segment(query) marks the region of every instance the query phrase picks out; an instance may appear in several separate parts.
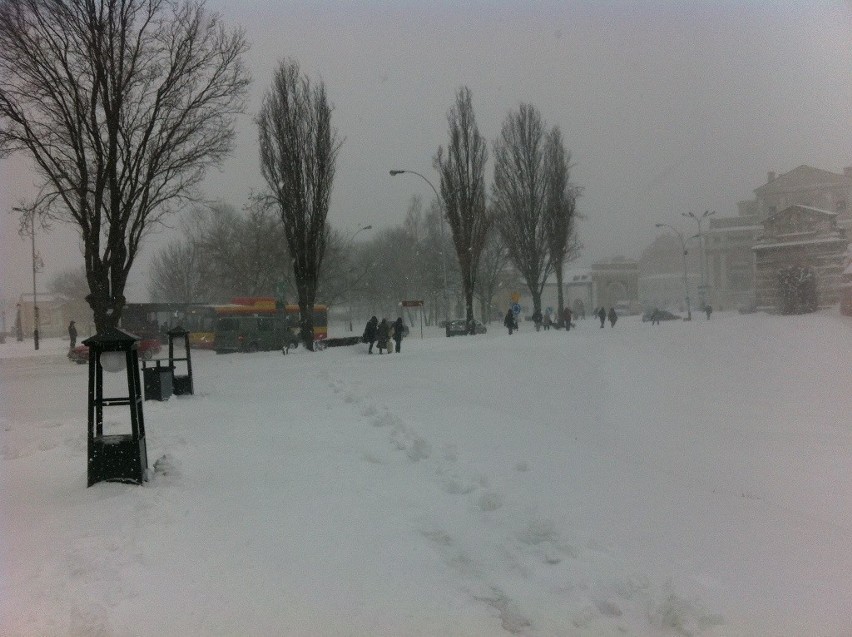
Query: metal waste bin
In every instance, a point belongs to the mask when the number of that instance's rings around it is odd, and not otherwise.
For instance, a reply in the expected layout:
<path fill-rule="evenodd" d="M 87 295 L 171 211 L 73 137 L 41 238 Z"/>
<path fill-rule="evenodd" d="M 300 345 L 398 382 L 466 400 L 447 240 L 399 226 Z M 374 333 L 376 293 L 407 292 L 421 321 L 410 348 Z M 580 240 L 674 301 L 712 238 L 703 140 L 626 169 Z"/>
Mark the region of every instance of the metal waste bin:
<path fill-rule="evenodd" d="M 167 364 L 161 366 L 161 363 L 167 363 L 167 361 L 157 360 L 143 361 L 143 368 L 144 400 L 153 400 L 164 401 L 169 399 L 173 393 L 173 368 Z M 154 363 L 156 366 L 149 367 L 146 363 Z"/>

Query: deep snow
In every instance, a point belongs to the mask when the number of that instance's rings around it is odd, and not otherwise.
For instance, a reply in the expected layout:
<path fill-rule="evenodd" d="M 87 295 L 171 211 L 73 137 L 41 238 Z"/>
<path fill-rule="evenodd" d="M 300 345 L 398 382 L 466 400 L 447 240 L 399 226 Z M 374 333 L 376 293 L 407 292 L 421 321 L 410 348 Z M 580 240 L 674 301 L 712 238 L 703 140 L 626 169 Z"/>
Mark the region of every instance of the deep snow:
<path fill-rule="evenodd" d="M 66 341 L 46 340 L 37 354 L 29 342 L 0 344 L 0 635 L 354 635 L 676 635 L 749 636 L 852 635 L 852 320 L 833 311 L 798 318 L 714 312 L 712 319 L 650 325 L 630 316 L 603 330 L 589 319 L 572 332 L 534 332 L 528 323 L 511 338 L 494 323 L 485 336 L 408 338 L 400 355 L 367 356 L 363 345 L 311 353 L 226 355 L 194 351 L 196 396 L 144 403 L 151 480 L 143 487 L 106 482 L 86 489 L 86 369 L 64 359 Z"/>

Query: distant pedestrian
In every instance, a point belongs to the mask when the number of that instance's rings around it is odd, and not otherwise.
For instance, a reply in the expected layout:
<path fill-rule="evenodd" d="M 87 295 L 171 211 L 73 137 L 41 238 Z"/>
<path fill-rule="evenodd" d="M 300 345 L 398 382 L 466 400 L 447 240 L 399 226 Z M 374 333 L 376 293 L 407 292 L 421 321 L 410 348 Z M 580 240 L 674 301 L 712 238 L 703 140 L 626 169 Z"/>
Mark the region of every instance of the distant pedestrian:
<path fill-rule="evenodd" d="M 565 326 L 566 332 L 571 330 L 573 315 L 571 309 L 566 306 L 563 311 L 563 321 Z"/>
<path fill-rule="evenodd" d="M 537 332 L 541 329 L 543 318 L 542 314 L 540 310 L 536 309 L 532 315 L 532 319 L 534 323 L 535 328 Z"/>
<path fill-rule="evenodd" d="M 377 327 L 376 340 L 377 338 L 376 344 L 380 355 L 384 353 L 383 350 L 388 349 L 390 332 L 390 327 L 385 318 L 383 318 Z"/>
<path fill-rule="evenodd" d="M 602 305 L 596 313 L 600 321 L 600 328 L 604 328 L 607 315 L 605 308 Z"/>
<path fill-rule="evenodd" d="M 78 334 L 77 330 L 75 326 L 75 321 L 71 320 L 69 324 L 68 329 L 69 338 L 70 344 L 70 348 L 73 349 L 76 345 L 76 341 Z"/>
<path fill-rule="evenodd" d="M 401 342 L 403 339 L 404 327 L 402 318 L 398 317 L 393 326 L 393 339 L 395 343 L 395 349 L 396 353 L 401 353 Z"/>
<path fill-rule="evenodd" d="M 510 307 L 505 316 L 503 321 L 504 325 L 508 330 L 509 335 L 512 335 L 514 330 L 518 328 L 515 318 L 514 313 Z"/>
<path fill-rule="evenodd" d="M 376 316 L 372 316 L 366 324 L 363 336 L 363 341 L 369 344 L 368 354 L 373 354 L 373 347 L 377 337 L 377 332 L 378 320 Z"/>
<path fill-rule="evenodd" d="M 551 326 L 553 321 L 552 320 L 551 312 L 547 311 L 544 315 L 543 320 L 543 326 L 545 331 L 549 330 Z"/>
<path fill-rule="evenodd" d="M 656 308 L 652 311 L 651 316 L 651 320 L 652 326 L 655 325 L 659 325 L 660 323 L 660 314 L 659 310 Z"/>
<path fill-rule="evenodd" d="M 713 311 L 713 308 L 708 303 L 705 307 L 705 311 L 707 318 L 707 320 L 710 320 L 711 315 Z"/>
<path fill-rule="evenodd" d="M 613 328 L 616 323 L 618 318 L 616 312 L 612 306 L 609 311 L 608 315 L 607 315 L 611 325 Z M 603 312 L 603 307 L 602 310 Z"/>

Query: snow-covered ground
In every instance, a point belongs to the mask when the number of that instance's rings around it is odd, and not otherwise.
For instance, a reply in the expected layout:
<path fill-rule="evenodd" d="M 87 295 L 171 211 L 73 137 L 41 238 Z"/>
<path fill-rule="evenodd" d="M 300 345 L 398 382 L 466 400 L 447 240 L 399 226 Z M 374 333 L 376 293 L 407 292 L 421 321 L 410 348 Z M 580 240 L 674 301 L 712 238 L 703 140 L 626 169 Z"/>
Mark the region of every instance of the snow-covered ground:
<path fill-rule="evenodd" d="M 852 321 L 834 311 L 799 317 L 715 313 L 710 321 L 672 322 L 653 327 L 632 316 L 605 330 L 587 320 L 571 333 L 523 331 L 510 337 L 494 323 L 486 336 L 408 338 L 400 355 L 366 356 L 365 346 L 308 352 L 219 355 L 194 352 L 196 396 L 144 403 L 151 480 L 142 487 L 109 482 L 86 488 L 86 369 L 63 358 L 68 342 L 47 339 L 37 355 L 29 342 L 0 344 L 0 635 L 171 636 L 410 636 L 575 635 L 852 636 Z"/>

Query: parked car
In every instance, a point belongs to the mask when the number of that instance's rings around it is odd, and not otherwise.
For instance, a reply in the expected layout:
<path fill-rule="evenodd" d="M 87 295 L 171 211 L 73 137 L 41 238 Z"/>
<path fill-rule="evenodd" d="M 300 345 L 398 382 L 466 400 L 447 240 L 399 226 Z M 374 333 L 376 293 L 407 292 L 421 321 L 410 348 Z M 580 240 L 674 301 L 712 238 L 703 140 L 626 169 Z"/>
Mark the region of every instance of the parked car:
<path fill-rule="evenodd" d="M 447 322 L 445 328 L 447 338 L 448 337 L 459 335 L 465 335 L 469 333 L 465 319 L 455 319 Z M 488 330 L 481 322 L 474 320 L 474 328 L 475 334 L 485 334 Z"/>
<path fill-rule="evenodd" d="M 660 321 L 677 320 L 681 320 L 680 316 L 667 311 L 665 310 L 653 309 L 645 312 L 642 317 L 642 321 L 646 322 L 654 320 L 654 314 L 656 311 L 656 319 Z"/>
<path fill-rule="evenodd" d="M 162 347 L 160 339 L 151 338 L 140 340 L 137 349 L 139 358 L 145 360 L 150 360 L 160 352 Z M 85 345 L 79 345 L 69 351 L 67 355 L 70 360 L 78 364 L 84 364 L 88 362 L 89 358 L 89 347 Z"/>

